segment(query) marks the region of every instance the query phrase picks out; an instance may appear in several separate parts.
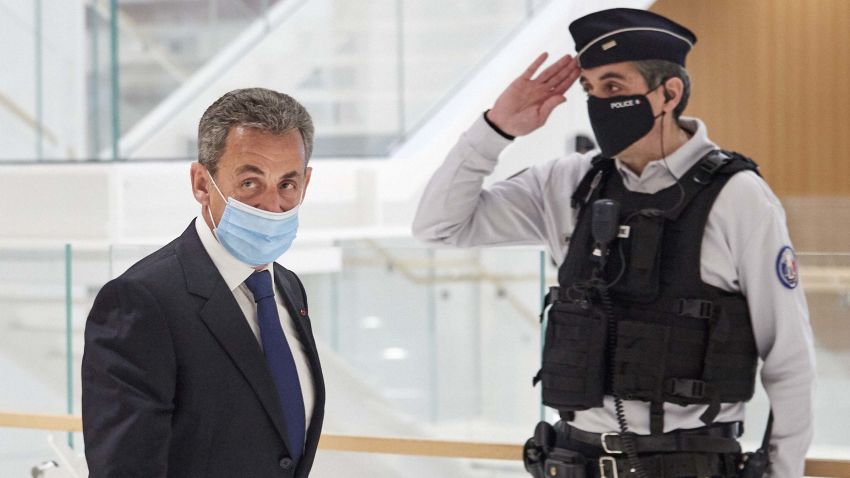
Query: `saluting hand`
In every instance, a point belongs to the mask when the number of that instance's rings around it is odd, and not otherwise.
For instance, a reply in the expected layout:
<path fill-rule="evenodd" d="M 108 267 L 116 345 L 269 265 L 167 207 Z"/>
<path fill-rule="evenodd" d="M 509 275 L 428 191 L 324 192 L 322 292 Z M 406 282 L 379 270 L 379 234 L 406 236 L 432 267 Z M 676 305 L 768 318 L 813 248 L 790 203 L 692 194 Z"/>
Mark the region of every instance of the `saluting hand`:
<path fill-rule="evenodd" d="M 492 108 L 487 114 L 487 118 L 505 133 L 514 136 L 522 136 L 530 133 L 544 124 L 555 107 L 566 101 L 564 94 L 580 75 L 580 69 L 575 59 L 570 55 L 566 55 L 540 73 L 536 78 L 532 79 L 536 71 L 548 57 L 548 53 L 542 53 L 519 77 L 515 79 L 499 97 Z"/>

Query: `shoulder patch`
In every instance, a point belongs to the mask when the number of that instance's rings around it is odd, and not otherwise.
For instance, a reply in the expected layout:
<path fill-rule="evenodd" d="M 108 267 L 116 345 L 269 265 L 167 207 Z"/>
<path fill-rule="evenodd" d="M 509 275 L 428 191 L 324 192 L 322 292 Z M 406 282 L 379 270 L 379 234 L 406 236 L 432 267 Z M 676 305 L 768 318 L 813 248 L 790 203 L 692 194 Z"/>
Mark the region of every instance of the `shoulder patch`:
<path fill-rule="evenodd" d="M 789 289 L 793 289 L 796 288 L 799 282 L 799 277 L 796 253 L 791 246 L 784 246 L 779 252 L 776 261 L 776 271 L 782 285 Z"/>

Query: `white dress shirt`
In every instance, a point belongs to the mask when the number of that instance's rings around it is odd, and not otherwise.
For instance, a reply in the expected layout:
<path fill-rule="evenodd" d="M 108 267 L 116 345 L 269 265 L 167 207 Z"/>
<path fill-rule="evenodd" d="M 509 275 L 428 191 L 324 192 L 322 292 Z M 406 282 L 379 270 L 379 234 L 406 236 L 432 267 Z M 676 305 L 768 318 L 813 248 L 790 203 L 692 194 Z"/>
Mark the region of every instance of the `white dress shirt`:
<path fill-rule="evenodd" d="M 802 286 L 791 289 L 783 285 L 777 274 L 777 256 L 785 246 L 791 246 L 782 205 L 764 181 L 752 171 L 735 174 L 722 189 L 709 214 L 703 237 L 700 266 L 702 281 L 726 291 L 742 293 L 747 299 L 759 355 L 764 361 L 760 376 L 775 415 L 772 437 L 772 477 L 802 477 L 804 458 L 812 437 L 812 402 L 814 374 L 814 350 L 807 306 Z M 479 118 L 454 147 L 425 188 L 413 225 L 413 235 L 423 240 L 460 246 L 544 244 L 558 265 L 564 261 L 577 216 L 569 200 L 597 152 L 571 155 L 536 165 L 485 190 L 483 179 L 494 171 L 500 152 L 511 143 Z M 672 172 L 679 178 L 715 146 L 708 138 L 705 125 L 696 118 L 682 118 L 680 124 L 694 135 L 685 144 L 666 158 Z M 653 161 L 638 175 L 617 161 L 617 167 L 627 190 L 653 194 L 676 183 L 662 161 Z M 618 431 L 613 398 L 605 396 L 604 407 L 577 412 L 573 425 L 583 430 L 600 433 Z M 699 418 L 707 406 L 665 404 L 665 430 L 703 427 Z M 647 402 L 625 401 L 625 409 L 631 431 L 641 434 L 649 434 L 649 408 Z M 719 423 L 744 419 L 744 403 L 725 404 L 716 419 Z"/>
<path fill-rule="evenodd" d="M 234 296 L 248 324 L 256 337 L 261 348 L 260 331 L 257 316 L 257 308 L 251 292 L 244 282 L 256 269 L 243 263 L 231 255 L 218 241 L 201 216 L 195 219 L 196 229 L 203 245 L 208 254 Z M 275 283 L 271 264 L 267 264 L 265 272 L 272 274 L 274 296 L 281 324 L 294 359 L 301 387 L 305 411 L 305 433 L 309 428 L 314 405 L 314 389 L 313 380 L 305 347 L 300 340 L 293 321 L 284 304 L 282 296 Z"/>

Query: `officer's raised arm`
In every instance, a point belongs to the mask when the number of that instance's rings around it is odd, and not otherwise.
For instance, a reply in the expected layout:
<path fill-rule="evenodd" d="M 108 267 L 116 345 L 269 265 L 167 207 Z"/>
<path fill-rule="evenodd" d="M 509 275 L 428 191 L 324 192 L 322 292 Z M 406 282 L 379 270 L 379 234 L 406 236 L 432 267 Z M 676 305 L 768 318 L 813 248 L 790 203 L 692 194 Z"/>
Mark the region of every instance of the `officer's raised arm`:
<path fill-rule="evenodd" d="M 482 187 L 485 177 L 492 173 L 501 152 L 515 137 L 528 134 L 542 126 L 556 107 L 566 101 L 564 94 L 579 76 L 579 68 L 572 56 L 566 55 L 535 76 L 548 55 L 544 52 L 518 77 L 511 83 L 495 102 L 493 108 L 480 117 L 461 137 L 431 179 L 424 192 L 413 225 L 413 235 L 422 240 L 465 246 L 499 244 L 539 243 L 544 234 L 540 211 L 542 207 L 541 191 L 548 175 L 545 166 L 534 168 L 507 181 L 502 181 L 487 190 Z"/>
<path fill-rule="evenodd" d="M 529 134 L 544 124 L 555 107 L 566 101 L 564 94 L 580 75 L 580 70 L 574 58 L 570 55 L 566 55 L 534 77 L 536 72 L 549 55 L 543 52 L 519 77 L 515 79 L 499 97 L 491 110 L 486 113 L 486 117 L 491 123 L 505 134 L 515 137 Z"/>
<path fill-rule="evenodd" d="M 814 365 L 811 327 L 781 204 L 759 175 L 756 163 L 743 155 L 722 149 L 709 138 L 707 126 L 697 118 L 683 116 L 692 86 L 684 61 L 698 40 L 691 30 L 663 16 L 644 10 L 617 8 L 587 14 L 569 24 L 577 57 L 564 57 L 537 75 L 546 56 L 541 56 L 501 94 L 494 106 L 463 135 L 427 187 L 413 227 L 418 238 L 457 245 L 544 243 L 558 267 L 558 285 L 547 297 L 542 363 L 535 380 L 542 388 L 542 403 L 558 411 L 557 423 L 540 422 L 524 450 L 525 469 L 534 477 L 596 477 L 681 478 L 800 477 L 812 434 L 812 396 Z M 484 190 L 483 179 L 493 171 L 500 153 L 515 136 L 527 134 L 542 126 L 579 74 L 587 99 L 588 118 L 600 151 L 540 163 Z M 762 380 L 775 415 L 768 439 L 758 451 L 743 453 L 739 442 L 746 405 L 755 391 L 759 358 L 763 359 Z"/>

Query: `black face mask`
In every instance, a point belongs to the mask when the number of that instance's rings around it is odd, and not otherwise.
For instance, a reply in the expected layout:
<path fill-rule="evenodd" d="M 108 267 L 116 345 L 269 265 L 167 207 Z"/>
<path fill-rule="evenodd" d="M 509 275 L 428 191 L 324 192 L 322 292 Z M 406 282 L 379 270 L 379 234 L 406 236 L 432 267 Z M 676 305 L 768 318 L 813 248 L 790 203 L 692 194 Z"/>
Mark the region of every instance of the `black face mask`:
<path fill-rule="evenodd" d="M 657 116 L 653 115 L 651 104 L 645 96 L 655 90 L 654 88 L 643 95 L 621 96 L 605 98 L 600 98 L 593 96 L 588 96 L 588 110 L 590 122 L 603 156 L 611 158 L 642 138 L 651 131 L 656 120 L 663 112 Z"/>

